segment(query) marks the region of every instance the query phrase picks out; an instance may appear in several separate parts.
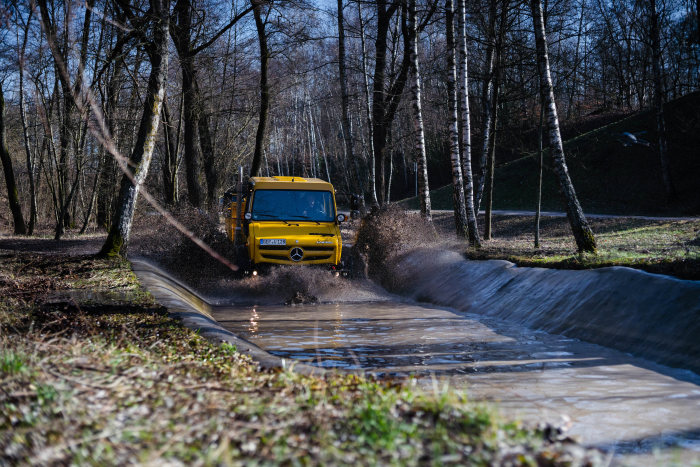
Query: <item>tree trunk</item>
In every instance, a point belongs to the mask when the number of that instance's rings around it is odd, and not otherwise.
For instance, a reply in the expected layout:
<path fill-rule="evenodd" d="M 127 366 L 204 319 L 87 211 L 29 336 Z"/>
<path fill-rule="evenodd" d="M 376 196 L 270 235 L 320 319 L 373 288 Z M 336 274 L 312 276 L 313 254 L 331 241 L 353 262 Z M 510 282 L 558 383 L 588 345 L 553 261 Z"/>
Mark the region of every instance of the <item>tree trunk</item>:
<path fill-rule="evenodd" d="M 490 0 L 489 14 L 488 39 L 486 55 L 486 68 L 482 93 L 483 117 L 483 141 L 481 154 L 479 160 L 479 171 L 476 183 L 475 199 L 474 200 L 476 213 L 478 214 L 483 196 L 485 184 L 488 154 L 491 141 L 493 123 L 492 119 L 491 104 L 493 89 L 493 79 L 495 64 L 495 29 L 497 9 L 497 0 Z"/>
<path fill-rule="evenodd" d="M 173 128 L 173 124 L 166 98 L 164 100 L 162 109 L 163 115 L 164 155 L 164 159 L 161 164 L 162 168 L 162 176 L 164 199 L 165 204 L 173 207 L 176 203 L 177 190 L 176 192 L 177 174 L 177 151 L 178 143 L 176 133 Z"/>
<path fill-rule="evenodd" d="M 502 58 L 506 27 L 507 13 L 509 5 L 509 0 L 503 0 L 501 6 L 499 23 L 498 24 L 498 33 L 495 38 L 494 57 L 494 66 L 492 76 L 492 90 L 489 103 L 490 109 L 489 134 L 488 145 L 485 147 L 487 151 L 487 162 L 485 186 L 485 203 L 484 238 L 488 240 L 492 239 L 492 222 L 493 198 L 495 171 L 495 151 L 498 121 L 498 109 L 500 85 L 502 69 Z"/>
<path fill-rule="evenodd" d="M 385 182 L 386 149 L 387 125 L 385 121 L 386 115 L 386 97 L 385 92 L 387 40 L 387 35 L 391 18 L 396 8 L 387 10 L 386 0 L 378 0 L 376 5 L 377 11 L 377 35 L 375 41 L 375 67 L 373 85 L 372 116 L 373 130 L 373 144 L 375 159 L 375 181 L 377 200 L 380 205 L 384 204 L 386 191 Z"/>
<path fill-rule="evenodd" d="M 466 13 L 465 0 L 458 0 L 457 22 L 458 32 L 459 62 L 459 78 L 461 110 L 462 142 L 461 146 L 462 152 L 461 157 L 462 173 L 464 181 L 464 195 L 465 199 L 468 230 L 469 244 L 476 246 L 480 246 L 480 238 L 477 226 L 477 215 L 474 204 L 474 188 L 471 158 L 471 140 L 468 71 L 467 38 L 466 33 Z"/>
<path fill-rule="evenodd" d="M 254 155 L 251 165 L 250 172 L 250 176 L 258 176 L 260 171 L 262 160 L 262 154 L 266 129 L 269 104 L 268 65 L 270 55 L 268 48 L 265 27 L 261 14 L 262 4 L 257 4 L 254 9 L 254 15 L 258 38 L 260 54 L 260 101 L 259 120 L 256 135 Z"/>
<path fill-rule="evenodd" d="M 114 194 L 117 177 L 116 160 L 108 154 L 104 161 L 104 166 L 100 172 L 100 179 L 98 188 L 97 201 L 96 224 L 107 231 L 112 221 L 111 217 L 113 209 Z M 108 131 L 114 141 L 119 141 L 121 132 L 117 124 L 117 108 L 120 97 L 120 82 L 124 67 L 124 61 L 123 54 L 119 53 L 114 62 L 113 68 L 106 88 L 106 101 L 105 118 Z M 123 28 L 116 28 L 116 34 L 117 44 L 120 44 L 124 33 Z M 118 24 L 126 23 L 126 18 L 121 11 L 117 17 Z"/>
<path fill-rule="evenodd" d="M 449 118 L 448 122 L 450 143 L 450 157 L 452 170 L 454 215 L 456 231 L 459 236 L 468 237 L 468 224 L 466 214 L 463 180 L 461 166 L 459 146 L 457 101 L 456 88 L 456 78 L 457 74 L 455 56 L 454 25 L 454 11 L 453 0 L 446 0 L 446 34 L 448 65 L 448 76 L 447 85 L 449 105 Z"/>
<path fill-rule="evenodd" d="M 136 143 L 127 164 L 121 164 L 124 174 L 122 178 L 116 214 L 108 236 L 99 254 L 104 257 L 113 256 L 125 256 L 127 250 L 132 223 L 139 191 L 147 175 L 156 141 L 165 89 L 168 55 L 168 29 L 169 4 L 168 0 L 150 0 L 152 13 L 149 13 L 149 22 L 152 26 L 152 41 L 148 45 L 151 68 L 142 118 L 139 126 Z"/>
<path fill-rule="evenodd" d="M 184 144 L 184 155 L 188 200 L 192 206 L 201 207 L 203 202 L 202 190 L 200 182 L 200 177 L 202 157 L 199 130 L 200 106 L 201 97 L 198 92 L 192 40 L 192 5 L 190 0 L 178 0 L 174 8 L 176 21 L 172 29 L 173 41 L 177 49 L 180 62 L 182 76 Z"/>
<path fill-rule="evenodd" d="M 668 155 L 668 144 L 663 107 L 664 103 L 664 97 L 663 80 L 661 70 L 661 51 L 659 17 L 656 4 L 656 0 L 650 0 L 649 5 L 651 46 L 652 52 L 652 62 L 654 86 L 654 105 L 655 109 L 658 138 L 658 145 L 662 179 L 666 195 L 668 201 L 674 201 L 677 197 L 676 190 L 671 176 L 669 156 Z"/>
<path fill-rule="evenodd" d="M 413 118 L 413 123 L 415 135 L 415 155 L 417 163 L 418 195 L 420 202 L 420 211 L 422 216 L 431 221 L 432 219 L 431 205 L 427 167 L 427 160 L 425 144 L 424 128 L 421 103 L 421 80 L 418 56 L 418 32 L 416 26 L 416 21 L 415 0 L 409 0 L 408 9 L 408 26 L 411 42 L 411 73 L 412 77 L 410 89 L 411 91 Z"/>
<path fill-rule="evenodd" d="M 360 34 L 362 53 L 363 88 L 365 95 L 366 119 L 368 131 L 370 178 L 370 191 L 371 201 L 374 206 L 379 204 L 377 195 L 376 180 L 376 155 L 374 147 L 374 141 L 372 115 L 372 105 L 370 97 L 369 85 L 366 47 L 364 25 L 361 6 L 362 2 L 357 2 L 358 8 L 358 14 L 360 29 Z"/>
<path fill-rule="evenodd" d="M 213 209 L 218 201 L 216 194 L 218 188 L 219 180 L 215 157 L 213 140 L 210 129 L 208 112 L 204 111 L 202 94 L 199 90 L 197 83 L 195 82 L 199 104 L 200 116 L 199 114 L 198 126 L 204 169 L 204 173 L 207 186 L 207 190 L 206 203 L 209 210 Z"/>
<path fill-rule="evenodd" d="M 542 193 L 543 171 L 543 129 L 544 107 L 544 103 L 540 102 L 540 109 L 538 131 L 538 180 L 537 185 L 538 189 L 537 194 L 537 200 L 535 220 L 535 229 L 534 248 L 540 248 L 540 229 L 541 209 Z"/>
<path fill-rule="evenodd" d="M 34 10 L 30 8 L 28 16 L 27 23 L 25 26 L 21 46 L 19 53 L 19 101 L 23 135 L 23 140 L 26 156 L 26 164 L 29 182 L 30 198 L 30 214 L 29 223 L 27 227 L 27 234 L 32 236 L 37 219 L 37 207 L 36 186 L 34 176 L 34 171 L 35 165 L 32 159 L 32 155 L 29 143 L 29 137 L 27 125 L 26 110 L 24 95 L 24 79 L 25 53 L 28 36 L 29 27 Z"/>
<path fill-rule="evenodd" d="M 23 217 L 19 200 L 18 191 L 11 159 L 7 146 L 5 122 L 5 101 L 2 86 L 2 82 L 0 82 L 0 160 L 2 163 L 8 195 L 8 199 L 14 223 L 14 233 L 20 235 L 25 235 L 27 232 L 25 222 Z"/>
<path fill-rule="evenodd" d="M 540 0 L 530 0 L 530 7 L 532 15 L 535 34 L 537 59 L 540 79 L 540 91 L 545 107 L 550 148 L 553 158 L 554 168 L 558 178 L 561 191 L 565 199 L 567 215 L 579 252 L 596 252 L 596 241 L 593 233 L 587 222 L 578 200 L 568 172 L 560 132 L 549 65 L 546 37 L 543 20 L 542 6 Z"/>
<path fill-rule="evenodd" d="M 339 76 L 341 92 L 341 98 L 342 116 L 341 120 L 344 143 L 347 158 L 351 161 L 350 166 L 352 169 L 355 159 L 349 114 L 349 99 L 347 87 L 347 83 L 345 57 L 345 36 L 344 27 L 343 0 L 337 0 L 338 38 L 338 56 Z M 361 189 L 359 182 L 359 176 L 355 173 L 350 177 L 353 182 L 357 181 L 358 185 L 354 187 L 355 193 Z"/>

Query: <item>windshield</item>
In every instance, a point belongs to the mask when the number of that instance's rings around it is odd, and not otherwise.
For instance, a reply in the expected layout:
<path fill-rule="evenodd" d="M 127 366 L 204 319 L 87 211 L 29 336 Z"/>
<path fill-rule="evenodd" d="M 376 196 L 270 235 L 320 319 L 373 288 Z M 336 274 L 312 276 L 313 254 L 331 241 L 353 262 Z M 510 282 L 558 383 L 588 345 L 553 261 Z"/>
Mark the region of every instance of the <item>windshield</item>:
<path fill-rule="evenodd" d="M 335 220 L 335 209 L 331 192 L 323 191 L 295 190 L 255 190 L 251 212 L 253 220 L 301 220 L 321 222 L 331 222 Z"/>

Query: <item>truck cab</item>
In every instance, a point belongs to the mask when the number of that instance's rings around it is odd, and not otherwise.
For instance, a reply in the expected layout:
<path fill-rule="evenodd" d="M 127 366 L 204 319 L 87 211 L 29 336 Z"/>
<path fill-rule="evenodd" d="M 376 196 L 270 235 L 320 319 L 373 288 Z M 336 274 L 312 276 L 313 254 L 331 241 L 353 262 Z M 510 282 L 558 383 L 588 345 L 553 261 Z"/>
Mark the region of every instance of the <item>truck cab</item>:
<path fill-rule="evenodd" d="M 319 179 L 283 176 L 270 177 L 252 177 L 242 192 L 241 214 L 243 219 L 238 218 L 238 205 L 231 202 L 227 217 L 227 234 L 244 252 L 253 268 L 260 264 L 313 265 L 328 265 L 332 268 L 338 267 L 341 260 L 342 244 L 339 224 L 345 220 L 345 215 L 337 213 L 335 194 L 332 184 Z M 242 224 L 241 230 L 235 228 Z"/>

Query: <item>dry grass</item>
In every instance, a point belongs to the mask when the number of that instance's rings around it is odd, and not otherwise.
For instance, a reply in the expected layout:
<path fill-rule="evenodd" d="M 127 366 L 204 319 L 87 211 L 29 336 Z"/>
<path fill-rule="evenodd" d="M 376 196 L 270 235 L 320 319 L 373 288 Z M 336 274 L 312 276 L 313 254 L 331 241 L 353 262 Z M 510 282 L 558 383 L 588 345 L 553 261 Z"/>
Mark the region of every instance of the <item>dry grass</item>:
<path fill-rule="evenodd" d="M 0 464 L 124 464 L 128 463 L 249 464 L 447 464 L 564 465 L 599 461 L 598 454 L 556 437 L 551 429 L 529 430 L 517 424 L 503 424 L 489 410 L 467 403 L 462 394 L 450 392 L 427 396 L 393 381 L 375 382 L 357 376 L 338 374 L 315 379 L 284 371 L 260 371 L 253 362 L 229 345 L 213 345 L 173 320 L 138 285 L 127 264 L 93 260 L 89 257 L 0 251 Z"/>

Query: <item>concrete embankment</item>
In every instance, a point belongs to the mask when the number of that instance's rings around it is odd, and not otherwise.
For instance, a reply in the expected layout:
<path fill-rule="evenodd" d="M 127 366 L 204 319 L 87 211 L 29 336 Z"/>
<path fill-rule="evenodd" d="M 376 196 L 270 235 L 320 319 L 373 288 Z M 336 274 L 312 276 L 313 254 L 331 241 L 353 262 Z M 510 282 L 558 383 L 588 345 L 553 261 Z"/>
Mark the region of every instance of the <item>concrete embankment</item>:
<path fill-rule="evenodd" d="M 394 291 L 417 300 L 450 307 L 458 310 L 515 322 L 527 327 L 565 335 L 638 355 L 662 363 L 700 373 L 700 281 L 686 281 L 623 267 L 614 267 L 580 271 L 517 267 L 508 261 L 469 261 L 458 252 L 430 249 L 422 249 L 403 255 L 392 268 L 395 274 L 391 281 Z"/>

